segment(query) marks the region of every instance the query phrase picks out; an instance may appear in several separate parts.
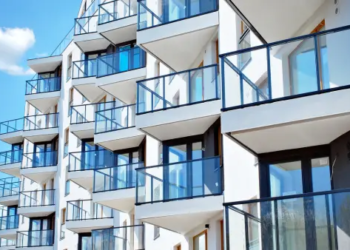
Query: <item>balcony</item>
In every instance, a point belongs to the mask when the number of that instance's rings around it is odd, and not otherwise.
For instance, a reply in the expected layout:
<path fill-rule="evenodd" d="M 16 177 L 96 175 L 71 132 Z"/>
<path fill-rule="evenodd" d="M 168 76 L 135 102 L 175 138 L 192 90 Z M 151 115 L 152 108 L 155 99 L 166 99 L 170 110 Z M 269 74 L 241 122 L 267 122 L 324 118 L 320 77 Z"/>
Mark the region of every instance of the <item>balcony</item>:
<path fill-rule="evenodd" d="M 91 16 L 86 16 L 75 19 L 75 34 L 73 40 L 75 43 L 84 53 L 94 51 L 103 50 L 107 48 L 110 43 L 109 41 L 100 35 L 97 31 L 98 19 L 100 18 L 96 15 Z"/>
<path fill-rule="evenodd" d="M 167 3 L 167 6 L 159 6 L 152 2 L 146 3 L 146 0 L 138 1 L 138 20 L 137 43 L 146 51 L 159 59 L 175 71 L 181 71 L 189 69 L 200 55 L 205 47 L 217 32 L 219 24 L 218 5 L 217 0 L 186 1 L 183 3 L 176 2 L 175 0 L 169 0 L 169 3 L 158 1 L 159 5 Z M 173 48 L 177 48 L 175 51 Z"/>
<path fill-rule="evenodd" d="M 129 226 L 110 228 L 106 229 L 94 230 L 92 232 L 92 245 L 93 243 L 92 249 L 115 250 L 124 249 L 141 250 L 146 248 L 144 244 L 145 240 L 144 233 L 144 225 L 132 225 L 134 226 Z"/>
<path fill-rule="evenodd" d="M 23 137 L 24 118 L 20 118 L 12 120 L 8 121 L 2 122 L 0 124 L 0 140 L 9 144 L 17 144 L 23 142 L 24 138 Z"/>
<path fill-rule="evenodd" d="M 58 125 L 59 119 L 59 114 L 57 113 L 50 113 L 48 114 L 37 115 L 29 116 L 25 116 L 24 119 L 25 123 L 24 126 L 23 137 L 24 137 L 33 143 L 41 142 L 46 141 L 50 141 L 54 139 L 59 134 Z"/>
<path fill-rule="evenodd" d="M 55 212 L 55 189 L 48 189 L 46 190 L 24 191 L 20 191 L 20 200 L 18 209 L 18 213 L 29 218 L 38 217 L 44 217 L 49 215 Z"/>
<path fill-rule="evenodd" d="M 24 250 L 36 249 L 45 250 L 53 250 L 54 248 L 54 230 L 35 230 L 31 231 L 19 231 L 17 232 L 16 243 L 16 248 L 20 248 Z"/>
<path fill-rule="evenodd" d="M 113 151 L 130 148 L 138 147 L 144 138 L 145 137 L 144 133 L 138 130 L 135 126 L 135 105 L 129 105 L 99 111 L 96 112 L 95 131 L 94 143 L 99 145 L 109 150 Z"/>
<path fill-rule="evenodd" d="M 345 55 L 349 47 L 347 42 L 350 35 L 349 26 L 340 28 L 321 32 L 242 50 L 222 55 L 223 112 L 221 116 L 222 132 L 228 134 L 258 154 L 263 153 L 328 144 L 341 135 L 350 130 L 350 83 L 347 77 L 347 71 L 350 64 Z M 242 68 L 240 64 L 241 59 L 248 56 L 252 59 Z M 294 67 L 289 67 L 290 63 Z"/>
<path fill-rule="evenodd" d="M 221 102 L 219 101 L 220 97 L 220 93 L 217 74 L 217 65 L 212 65 L 199 68 L 157 77 L 138 82 L 137 91 L 137 106 L 136 127 L 146 133 L 151 135 L 161 141 L 170 139 L 186 137 L 194 135 L 203 134 L 220 116 Z"/>
<path fill-rule="evenodd" d="M 146 76 L 146 54 L 140 47 L 136 47 L 126 50 L 117 52 L 113 54 L 108 54 L 97 58 L 97 74 L 96 85 L 108 93 L 114 96 L 126 104 L 134 103 L 136 95 L 136 81 L 144 79 Z"/>
<path fill-rule="evenodd" d="M 17 215 L 12 215 L 14 216 L 10 216 L 0 217 L 0 238 L 3 238 L 9 240 L 15 240 L 16 238 L 16 233 L 18 229 L 19 225 L 19 216 Z"/>
<path fill-rule="evenodd" d="M 23 150 L 22 149 L 20 150 L 14 150 L 2 152 L 0 152 L 0 171 L 7 174 L 18 177 L 20 177 L 20 166 L 21 168 Z"/>
<path fill-rule="evenodd" d="M 43 78 L 32 80 L 26 81 L 26 93 L 25 100 L 41 112 L 46 114 L 50 109 L 50 108 L 57 104 L 60 97 L 61 83 L 61 77 L 54 77 L 50 78 Z"/>
<path fill-rule="evenodd" d="M 85 233 L 90 232 L 93 230 L 104 228 L 108 228 L 113 226 L 113 211 L 111 208 L 105 207 L 96 203 L 93 203 L 92 200 L 78 200 L 74 201 L 67 201 L 66 222 L 66 228 L 76 233 Z"/>
<path fill-rule="evenodd" d="M 40 184 L 44 183 L 54 177 L 57 171 L 58 155 L 58 151 L 48 151 L 50 152 L 45 152 L 27 153 L 23 154 L 23 160 L 20 172 L 20 174 Z"/>
<path fill-rule="evenodd" d="M 73 71 L 72 86 L 80 92 L 90 103 L 96 102 L 102 98 L 105 93 L 99 88 L 95 86 L 96 81 L 97 69 L 97 63 L 96 59 L 90 59 L 86 60 L 77 61 L 73 62 Z"/>
<path fill-rule="evenodd" d="M 220 158 L 218 157 L 212 157 L 195 160 L 141 168 L 136 169 L 137 173 L 136 190 L 136 202 L 135 213 L 140 220 L 181 234 L 185 234 L 202 224 L 204 224 L 213 217 L 223 212 L 222 201 L 223 203 Z"/>
<path fill-rule="evenodd" d="M 143 167 L 143 163 L 135 163 L 131 164 L 122 165 L 108 168 L 99 169 L 95 169 L 94 174 L 94 178 L 93 201 L 95 202 L 112 208 L 119 211 L 123 212 L 128 213 L 134 208 L 135 200 L 136 173 L 135 168 Z"/>
<path fill-rule="evenodd" d="M 9 206 L 18 205 L 19 199 L 20 183 L 21 183 L 19 179 L 14 177 L 7 177 L 9 178 L 4 178 L 0 179 L 0 205 L 3 206 Z"/>
<path fill-rule="evenodd" d="M 28 66 L 35 72 L 38 73 L 51 72 L 55 71 L 62 63 L 63 61 L 63 57 L 60 53 L 59 55 L 55 55 L 47 57 L 45 57 L 30 59 L 27 62 Z"/>
<path fill-rule="evenodd" d="M 78 152 L 70 153 L 67 179 L 72 181 L 89 191 L 93 189 L 93 175 L 94 169 L 104 168 L 113 165 L 114 161 L 114 153 L 106 150 L 95 150 L 97 151 L 92 151 Z"/>
<path fill-rule="evenodd" d="M 104 3 L 99 6 L 99 20 L 97 29 L 98 33 L 110 41 L 114 44 L 120 44 L 129 41 L 136 40 L 137 22 L 137 0 L 115 0 Z"/>
<path fill-rule="evenodd" d="M 278 249 L 311 249 L 318 250 L 325 249 L 329 250 L 334 249 L 347 249 L 350 241 L 349 222 L 349 205 L 350 194 L 349 190 L 334 190 L 332 191 L 302 194 L 300 195 L 291 195 L 279 197 L 225 203 L 226 243 L 227 249 L 269 249 L 273 250 Z"/>
<path fill-rule="evenodd" d="M 0 250 L 11 250 L 15 249 L 16 245 L 16 244 L 15 240 L 13 240 L 1 239 L 0 242 Z"/>

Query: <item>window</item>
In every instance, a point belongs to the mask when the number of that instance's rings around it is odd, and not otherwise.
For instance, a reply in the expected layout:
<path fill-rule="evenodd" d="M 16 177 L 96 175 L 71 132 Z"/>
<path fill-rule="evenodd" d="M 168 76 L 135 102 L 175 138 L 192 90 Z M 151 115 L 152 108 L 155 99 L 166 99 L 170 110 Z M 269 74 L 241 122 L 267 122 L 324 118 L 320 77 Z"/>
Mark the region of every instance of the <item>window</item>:
<path fill-rule="evenodd" d="M 160 237 L 160 227 L 156 226 L 154 226 L 154 240 L 155 240 Z"/>
<path fill-rule="evenodd" d="M 68 181 L 70 180 L 66 181 L 65 188 L 65 196 L 69 195 L 70 193 L 70 181 Z"/>
<path fill-rule="evenodd" d="M 65 136 L 64 151 L 64 156 L 65 158 L 68 154 L 69 144 L 69 128 L 66 128 L 65 131 Z"/>
<path fill-rule="evenodd" d="M 70 54 L 67 59 L 67 74 L 66 81 L 68 82 L 72 77 L 72 54 Z"/>
<path fill-rule="evenodd" d="M 64 225 L 66 221 L 66 208 L 63 208 L 61 211 L 61 224 Z"/>
<path fill-rule="evenodd" d="M 207 250 L 207 232 L 206 230 L 194 237 L 193 238 L 193 249 L 196 250 Z"/>
<path fill-rule="evenodd" d="M 74 90 L 73 88 L 70 88 L 69 92 L 69 96 L 68 111 L 68 116 L 71 116 L 71 111 L 72 113 L 71 106 L 73 106 Z"/>
<path fill-rule="evenodd" d="M 247 26 L 243 25 L 245 27 L 241 28 L 241 34 L 239 40 L 238 46 L 238 50 L 249 48 L 251 47 L 250 32 L 249 28 L 244 28 Z M 248 64 L 251 59 L 251 51 L 239 54 L 238 61 L 238 65 L 240 70 L 241 70 Z"/>

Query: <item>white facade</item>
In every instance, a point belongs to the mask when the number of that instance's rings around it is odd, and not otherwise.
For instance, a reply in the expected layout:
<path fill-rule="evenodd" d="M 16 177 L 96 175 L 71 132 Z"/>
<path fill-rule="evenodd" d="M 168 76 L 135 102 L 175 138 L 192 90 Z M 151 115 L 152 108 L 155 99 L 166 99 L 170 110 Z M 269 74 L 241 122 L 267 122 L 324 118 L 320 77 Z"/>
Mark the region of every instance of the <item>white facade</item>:
<path fill-rule="evenodd" d="M 244 225 L 244 221 L 228 221 L 223 203 L 259 199 L 262 195 L 262 175 L 259 166 L 262 155 L 285 150 L 292 150 L 329 144 L 350 130 L 349 88 L 290 99 L 293 95 L 291 59 L 304 40 L 274 45 L 267 55 L 266 46 L 240 55 L 227 53 L 251 47 L 263 46 L 262 38 L 268 42 L 294 37 L 330 29 L 349 24 L 350 1 L 343 0 L 336 3 L 318 0 L 293 5 L 276 1 L 247 3 L 242 0 L 203 0 L 186 7 L 169 0 L 174 6 L 164 1 L 125 1 L 83 0 L 72 33 L 71 42 L 50 57 L 27 60 L 28 64 L 38 75 L 27 88 L 25 114 L 20 120 L 4 122 L 5 132 L 0 131 L 0 140 L 10 143 L 13 150 L 0 154 L 5 159 L 0 165 L 0 171 L 19 178 L 1 184 L 0 205 L 5 206 L 2 218 L 12 216 L 10 207 L 15 207 L 18 225 L 0 231 L 0 237 L 22 249 L 137 250 L 199 250 L 248 249 L 246 236 L 236 228 Z M 347 55 L 350 30 L 328 35 L 326 39 L 329 76 L 329 89 L 348 86 L 349 82 L 344 75 L 349 62 Z M 262 244 L 250 239 L 251 249 L 262 249 Z M 0 243 L 0 250 L 9 248 L 5 243 Z M 350 241 L 339 241 L 342 246 Z M 246 205 L 237 205 L 245 211 Z M 259 100 L 267 103 L 255 105 Z M 275 102 L 270 100 L 286 98 Z"/>

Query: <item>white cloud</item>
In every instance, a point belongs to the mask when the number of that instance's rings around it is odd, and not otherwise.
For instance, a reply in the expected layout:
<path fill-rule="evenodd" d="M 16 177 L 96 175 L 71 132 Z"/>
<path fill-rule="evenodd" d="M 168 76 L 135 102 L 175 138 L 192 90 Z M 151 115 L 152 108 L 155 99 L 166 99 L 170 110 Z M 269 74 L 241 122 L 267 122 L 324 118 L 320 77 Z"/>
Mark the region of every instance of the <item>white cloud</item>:
<path fill-rule="evenodd" d="M 11 75 L 30 75 L 35 73 L 30 69 L 26 69 L 18 64 L 20 60 L 27 50 L 33 46 L 35 42 L 35 37 L 34 33 L 31 29 L 25 28 L 0 28 L 0 70 L 5 72 Z"/>

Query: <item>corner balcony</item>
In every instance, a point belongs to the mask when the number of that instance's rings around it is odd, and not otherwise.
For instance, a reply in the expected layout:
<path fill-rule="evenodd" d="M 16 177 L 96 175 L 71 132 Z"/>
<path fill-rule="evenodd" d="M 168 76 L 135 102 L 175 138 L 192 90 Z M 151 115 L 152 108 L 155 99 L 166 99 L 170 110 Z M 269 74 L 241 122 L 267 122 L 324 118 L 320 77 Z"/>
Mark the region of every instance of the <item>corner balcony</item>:
<path fill-rule="evenodd" d="M 137 0 L 114 0 L 116 1 L 111 1 L 99 5 L 99 19 L 97 29 L 98 33 L 114 44 L 120 44 L 129 41 L 136 40 L 137 22 Z"/>
<path fill-rule="evenodd" d="M 135 213 L 141 221 L 155 225 L 184 235 L 200 225 L 205 223 L 213 217 L 223 212 L 222 201 L 223 203 L 220 158 L 218 157 L 213 157 L 194 160 L 141 168 L 137 169 L 136 194 L 136 202 Z"/>
<path fill-rule="evenodd" d="M 54 230 L 33 230 L 31 231 L 19 231 L 17 232 L 16 243 L 16 249 L 18 248 L 24 250 L 29 250 L 33 249 L 40 250 L 53 250 L 54 248 Z"/>
<path fill-rule="evenodd" d="M 76 233 L 85 233 L 90 232 L 93 230 L 104 228 L 109 228 L 113 226 L 113 211 L 111 208 L 105 207 L 99 204 L 91 202 L 93 200 L 77 200 L 75 201 L 67 201 L 66 220 L 66 228 Z"/>
<path fill-rule="evenodd" d="M 100 35 L 97 31 L 98 19 L 100 18 L 96 15 L 92 16 L 89 16 L 77 18 L 75 20 L 75 31 L 73 39 L 74 43 L 80 48 L 82 52 L 86 53 L 87 52 L 102 50 L 106 49 L 109 46 L 110 42 Z"/>
<path fill-rule="evenodd" d="M 7 174 L 18 177 L 20 177 L 20 166 L 21 168 L 23 150 L 22 149 L 20 150 L 14 150 L 2 152 L 0 152 L 0 171 Z"/>
<path fill-rule="evenodd" d="M 97 74 L 96 85 L 108 93 L 114 96 L 126 104 L 134 103 L 136 95 L 136 81 L 143 80 L 146 76 L 146 54 L 140 47 L 136 47 L 121 51 L 112 54 L 108 54 L 97 58 Z"/>
<path fill-rule="evenodd" d="M 100 169 L 96 169 L 94 172 L 94 178 L 93 201 L 100 204 L 107 206 L 119 211 L 123 212 L 128 213 L 134 208 L 135 200 L 136 173 L 135 168 L 143 167 L 143 163 L 139 162 L 141 163 L 136 163 L 123 165 L 112 167 Z"/>
<path fill-rule="evenodd" d="M 199 56 L 203 49 L 209 42 L 217 32 L 219 24 L 218 4 L 217 0 L 186 1 L 180 2 L 173 0 L 166 2 L 159 1 L 158 4 L 153 2 L 147 2 L 142 0 L 138 2 L 138 22 L 137 41 L 138 45 L 174 70 L 179 71 L 185 70 L 190 68 Z M 173 48 L 177 48 L 175 51 Z"/>
<path fill-rule="evenodd" d="M 3 239 L 2 241 L 1 239 L 0 246 L 0 250 L 14 250 L 16 246 L 16 240 L 11 240 Z"/>
<path fill-rule="evenodd" d="M 14 216 L 10 216 L 0 217 L 0 237 L 1 239 L 14 240 L 16 239 L 16 233 L 19 227 L 19 215 L 12 215 Z"/>
<path fill-rule="evenodd" d="M 134 105 L 130 105 L 118 107 L 111 109 L 98 111 L 96 112 L 95 131 L 94 143 L 99 145 L 111 151 L 113 151 L 130 148 L 138 147 L 146 135 L 135 127 L 135 103 Z"/>
<path fill-rule="evenodd" d="M 298 195 L 290 195 L 279 197 L 225 203 L 225 234 L 226 246 L 228 250 L 237 249 L 269 249 L 273 250 L 282 249 L 311 249 L 318 250 L 347 249 L 350 241 L 349 234 L 349 215 L 350 203 L 349 205 L 350 194 L 350 190 L 333 190 L 333 191 L 310 193 Z"/>
<path fill-rule="evenodd" d="M 2 122 L 0 124 L 0 140 L 6 143 L 11 144 L 16 144 L 21 143 L 24 141 L 23 134 L 24 122 L 24 118 L 21 118 L 12 120 L 8 121 Z"/>
<path fill-rule="evenodd" d="M 18 210 L 18 214 L 25 216 L 29 218 L 40 217 L 44 217 L 49 215 L 55 212 L 55 189 L 48 189 L 46 190 L 24 191 L 20 191 L 20 200 Z"/>
<path fill-rule="evenodd" d="M 55 71 L 62 63 L 63 61 L 63 57 L 60 53 L 59 55 L 55 55 L 47 57 L 36 58 L 32 59 L 28 59 L 27 62 L 28 65 L 33 71 L 37 73 L 51 72 Z"/>
<path fill-rule="evenodd" d="M 141 250 L 145 249 L 145 232 L 144 225 L 131 225 L 133 226 L 128 226 L 109 228 L 105 229 L 93 230 L 92 233 L 92 249 L 115 250 L 124 249 L 137 250 Z"/>
<path fill-rule="evenodd" d="M 87 59 L 89 60 L 74 61 L 72 67 L 72 86 L 78 91 L 91 103 L 99 101 L 106 93 L 101 89 L 96 86 L 97 63 L 96 59 Z"/>
<path fill-rule="evenodd" d="M 203 67 L 153 78 L 138 82 L 137 91 L 137 106 L 136 127 L 161 141 L 195 135 L 202 134 L 220 117 L 221 104 L 219 86 L 217 74 L 217 64 Z"/>
<path fill-rule="evenodd" d="M 45 152 L 27 153 L 23 154 L 23 158 L 22 165 L 20 170 L 20 174 L 40 184 L 44 183 L 54 177 L 57 172 L 58 156 L 58 151 L 51 151 L 49 152 Z"/>
<path fill-rule="evenodd" d="M 114 153 L 106 150 L 98 150 L 94 151 L 76 152 L 69 153 L 69 163 L 68 170 L 67 179 L 72 181 L 89 191 L 93 189 L 93 179 L 94 173 L 93 173 L 95 169 L 104 168 L 113 165 L 114 161 Z"/>
<path fill-rule="evenodd" d="M 50 113 L 48 114 L 37 115 L 29 116 L 25 116 L 24 119 L 25 123 L 24 126 L 23 137 L 24 137 L 33 143 L 41 142 L 46 141 L 50 141 L 54 139 L 59 133 L 58 125 L 59 119 L 59 114 L 57 113 Z"/>
<path fill-rule="evenodd" d="M 18 205 L 19 201 L 19 197 L 20 185 L 21 183 L 19 179 L 14 177 L 7 177 L 9 178 L 4 178 L 0 179 L 0 205 L 5 206 L 11 206 Z"/>
<path fill-rule="evenodd" d="M 341 135 L 350 130 L 350 83 L 347 76 L 347 72 L 350 65 L 345 55 L 349 49 L 348 43 L 350 34 L 349 26 L 307 35 L 221 55 L 222 65 L 223 112 L 221 116 L 222 132 L 228 134 L 251 150 L 258 154 L 263 153 L 328 144 Z M 242 62 L 244 58 L 247 63 L 243 66 Z"/>
<path fill-rule="evenodd" d="M 43 78 L 32 80 L 26 81 L 26 91 L 25 100 L 41 112 L 46 114 L 51 108 L 57 104 L 60 97 L 61 83 L 61 77 L 53 77 L 51 78 Z"/>

